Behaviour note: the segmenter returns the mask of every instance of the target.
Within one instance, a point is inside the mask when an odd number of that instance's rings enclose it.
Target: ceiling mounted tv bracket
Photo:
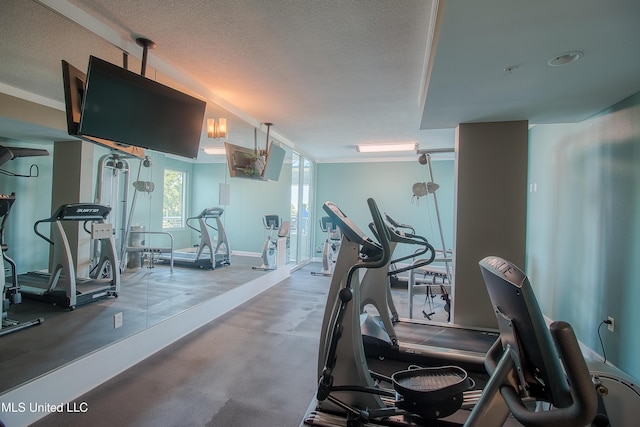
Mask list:
[[[265,149],[268,154],[269,150],[269,135],[270,127],[274,125],[273,124],[268,122],[263,124],[266,126],[267,126],[266,139],[266,145]]]
[[[266,126],[267,126],[266,139],[266,146],[264,152],[265,154],[269,152],[269,135],[270,127],[273,126],[273,123],[266,122],[268,123],[261,123]],[[260,155],[262,152],[262,150],[258,148],[257,137],[257,129],[258,128],[254,127],[254,150],[256,154],[256,155]]]
[[[140,37],[136,38],[136,42],[139,46],[143,47],[143,52],[141,70],[141,75],[146,77],[146,72],[147,56],[148,50],[156,47],[156,43],[146,38]]]

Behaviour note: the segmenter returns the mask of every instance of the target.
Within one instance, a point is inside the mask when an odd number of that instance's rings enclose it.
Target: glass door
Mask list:
[[[312,255],[311,247],[312,243],[312,228],[313,216],[311,212],[311,195],[313,187],[313,163],[297,153],[294,152],[292,156],[291,187],[291,224],[290,263],[299,264],[306,262],[311,259]]]

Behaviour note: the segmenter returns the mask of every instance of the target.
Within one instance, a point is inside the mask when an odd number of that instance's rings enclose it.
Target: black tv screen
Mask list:
[[[90,58],[78,132],[80,135],[106,139],[121,144],[140,147],[190,158],[197,158],[205,111],[206,102],[188,95],[98,58],[91,56]]]

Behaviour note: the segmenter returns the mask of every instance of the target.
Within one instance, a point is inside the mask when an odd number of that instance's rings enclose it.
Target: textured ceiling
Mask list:
[[[222,107],[232,112],[229,140],[245,144],[252,135],[236,133],[235,120],[243,120],[254,126],[273,121],[273,135],[313,158],[324,161],[377,157],[355,153],[355,143],[416,141],[423,148],[453,147],[453,129],[459,122],[527,119],[534,123],[580,120],[639,90],[640,56],[634,43],[639,38],[640,1],[634,0],[576,0],[528,2],[501,0],[475,2],[424,0],[360,0],[336,1],[284,0],[1,0],[0,5],[0,91],[63,108],[60,60],[64,59],[83,70],[91,54],[120,65],[123,50],[129,52],[129,69],[138,70],[142,49],[133,42],[138,35],[152,39],[158,46],[149,52],[150,77],[209,100],[208,115],[222,115]],[[573,48],[585,51],[583,60],[559,69],[546,67],[547,58]],[[14,131],[7,119],[0,122],[0,138],[19,139],[24,126]],[[510,75],[504,71],[505,66],[518,66]],[[616,61],[615,66],[606,60],[607,54]]]

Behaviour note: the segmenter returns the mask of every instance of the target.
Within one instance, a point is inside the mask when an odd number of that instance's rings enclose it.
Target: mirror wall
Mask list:
[[[160,262],[155,254],[126,254],[121,275],[121,290],[118,298],[108,298],[78,307],[74,310],[24,298],[22,304],[11,305],[7,314],[21,321],[43,316],[44,324],[1,337],[0,366],[4,374],[0,380],[0,394],[98,349],[133,335],[188,309],[268,273],[251,268],[263,264],[260,255],[269,233],[262,221],[264,214],[276,214],[292,223],[289,258],[292,263],[308,260],[312,254],[309,249],[301,249],[300,244],[310,246],[309,227],[303,231],[297,225],[302,214],[297,204],[308,203],[312,169],[309,161],[301,176],[299,169],[300,156],[284,145],[287,155],[278,181],[263,181],[229,177],[225,155],[208,155],[200,151],[197,162],[149,151],[147,162],[136,158],[116,159],[127,166],[113,167],[112,153],[105,148],[82,141],[48,141],[34,144],[13,140],[2,145],[43,148],[49,151],[50,156],[17,158],[2,166],[13,174],[32,174],[30,178],[6,175],[0,177],[0,194],[16,193],[16,201],[10,213],[5,234],[7,253],[16,263],[19,274],[49,269],[50,245],[34,233],[34,222],[51,216],[53,210],[52,183],[56,167],[77,168],[84,202],[100,202],[113,207],[111,218],[117,240],[132,243],[133,236],[122,232],[131,229],[154,233],[141,235],[148,246],[167,246],[166,232],[172,235],[174,249],[192,249],[200,243],[200,233],[185,226],[184,219],[196,216],[204,209],[218,206],[225,209],[221,219],[232,252],[231,265],[209,270],[175,265],[172,272],[167,262]],[[248,147],[266,145],[266,133],[214,105],[208,105],[207,117],[227,117],[229,142]],[[166,195],[173,189],[164,187],[166,171],[179,172],[184,180],[179,200],[182,205],[182,221],[173,222],[167,206],[176,202]],[[79,149],[77,157],[58,161],[68,143]],[[86,261],[78,262],[78,273],[91,265],[91,253],[78,254]],[[222,145],[223,140],[207,139],[203,131],[201,147]],[[301,200],[291,198],[300,193],[300,177],[307,179]],[[113,316],[122,312],[123,325],[115,329]],[[145,182],[147,191],[137,191],[133,184],[138,181]],[[43,224],[39,230],[47,236],[49,224]],[[122,189],[128,187],[128,194],[124,197]],[[199,226],[197,219],[191,225]]]

